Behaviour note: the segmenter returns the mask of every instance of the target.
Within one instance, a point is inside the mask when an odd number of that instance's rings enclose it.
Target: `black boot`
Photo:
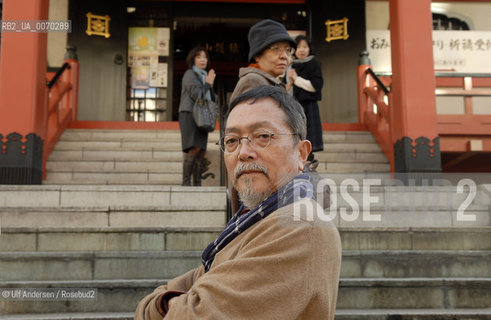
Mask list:
[[[193,186],[201,186],[202,172],[202,167],[204,158],[199,157],[198,156],[196,161],[195,161],[192,174],[193,178]]]
[[[183,179],[182,186],[191,186],[191,176],[193,172],[193,169],[195,165],[196,161],[196,155],[191,154],[187,153],[184,153],[183,166]]]

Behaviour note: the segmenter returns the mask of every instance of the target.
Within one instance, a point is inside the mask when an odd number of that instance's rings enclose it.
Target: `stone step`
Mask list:
[[[61,148],[58,145],[50,155],[48,162],[58,160],[67,161],[65,160],[106,161],[112,160],[121,161],[137,161],[177,159],[182,159],[182,152],[180,148],[181,147],[176,145],[156,148],[135,147],[129,148],[102,147],[82,148]],[[208,143],[207,148],[207,157],[214,153],[219,154],[219,147],[213,143]]]
[[[0,281],[64,281],[136,279],[158,278],[162,279],[173,278],[186,272],[200,265],[202,251],[164,251],[160,252],[142,251],[127,251],[123,252],[111,251],[99,252],[82,251],[78,252],[28,252],[0,253],[0,268],[2,272],[0,276]]]
[[[398,250],[390,251],[356,251],[344,250],[342,260],[341,277],[348,278],[404,278],[425,277],[429,278],[434,277],[458,278],[459,277],[491,278],[491,251],[442,251],[438,250],[432,251],[419,251],[415,250],[407,251]]]
[[[179,130],[96,130],[70,129],[65,132],[48,159],[47,166],[47,178],[44,183],[50,185],[58,184],[75,185],[124,185],[128,184],[147,185],[180,185],[182,181],[182,157],[180,135]],[[325,151],[316,154],[319,161],[318,171],[322,174],[375,173],[386,173],[390,171],[390,166],[372,136],[369,132],[324,132]],[[209,135],[207,150],[207,156],[212,164],[210,171],[214,173],[215,177],[204,180],[203,185],[210,186],[216,186],[221,184],[219,164],[221,161],[219,148],[215,143],[219,137],[218,130]]]
[[[182,173],[182,153],[174,153],[174,156],[169,156],[166,160],[146,159],[143,161],[139,159],[134,161],[120,160],[50,160],[47,164],[47,168],[48,172],[70,172],[74,171],[85,172],[145,172]],[[349,172],[379,171],[386,172],[390,170],[388,162],[368,159],[364,163],[363,159],[354,159],[350,160],[340,159],[336,160],[332,159],[325,161],[319,160],[319,164],[316,170],[320,173],[325,173],[334,172],[337,170],[345,170],[342,172]],[[357,166],[353,166],[353,162],[358,162]],[[334,157],[339,154],[333,153]]]
[[[110,129],[106,130],[102,129],[66,129],[59,140],[62,141],[123,141],[121,140],[130,141],[143,141],[148,140],[171,141],[180,141],[181,135],[179,130],[114,130]],[[219,132],[217,130],[210,132],[208,137],[214,141],[219,139]]]
[[[127,140],[119,141],[93,141],[89,140],[85,141],[62,141],[57,142],[56,149],[59,150],[87,150],[116,151],[120,150],[125,151],[140,151],[156,149],[163,150],[181,150],[181,145],[180,141],[161,141],[157,140],[151,141],[125,141]]]
[[[337,310],[335,320],[389,320],[393,319],[404,320],[470,320],[489,320],[491,315],[491,311],[479,309],[400,309],[379,309],[375,310]],[[100,313],[76,313],[54,314],[38,314],[18,315],[0,316],[0,319],[23,320],[131,320],[135,317],[133,312],[119,313],[102,312]]]
[[[122,184],[134,182],[138,184],[146,183],[151,184],[180,184],[182,180],[182,160],[172,161],[169,159],[165,161],[161,160],[157,161],[153,158],[146,161],[106,160],[55,160],[47,162],[47,178],[43,183],[50,184],[58,182],[58,184],[85,184],[89,183],[100,184]],[[390,171],[390,165],[386,163],[375,163],[371,162],[365,163],[351,163],[319,162],[317,170],[321,175],[326,176],[343,173],[363,173],[367,172],[374,173],[378,172],[385,173]]]
[[[72,186],[68,185],[32,185],[28,186],[6,185],[0,185],[0,208],[9,207],[13,208],[18,207],[24,208],[29,207],[39,208],[44,207],[121,207],[158,207],[163,208],[171,206],[195,207],[205,210],[209,208],[216,210],[220,208],[224,210],[226,206],[226,196],[225,187],[191,187],[156,185],[123,185],[119,186],[79,185]]]
[[[174,166],[178,168],[173,172],[162,172],[147,170],[143,166],[139,172],[111,172],[77,171],[59,172],[56,170],[48,170],[47,175],[47,179],[43,181],[43,184],[55,185],[56,184],[84,185],[91,184],[99,185],[104,184],[113,185],[127,185],[136,184],[140,185],[144,184],[151,185],[181,185],[182,181],[182,163]],[[340,183],[347,179],[340,176],[357,173],[361,174],[368,173],[373,174],[377,172],[384,174],[388,171],[384,169],[389,167],[385,164],[358,164],[355,165],[330,163],[327,169],[323,166],[318,172],[325,177],[331,177],[336,176],[341,177],[335,182]],[[210,186],[218,186],[220,177],[218,171],[215,171],[215,178],[210,178],[202,181],[203,185]],[[364,178],[359,178],[360,184]],[[360,177],[364,175],[358,175]]]
[[[328,146],[327,150],[320,152],[315,152],[315,158],[321,163],[337,163],[342,162],[351,163],[355,163],[359,162],[364,163],[388,163],[388,161],[384,154],[380,152],[358,152],[354,151],[350,152],[341,152],[331,151]]]
[[[83,211],[99,219],[85,226],[141,226],[152,226],[157,222],[159,226],[166,226],[165,220],[171,221],[184,211],[189,212],[181,217],[201,215],[206,216],[209,210],[214,217],[221,220],[226,208],[226,193],[224,187],[188,187],[132,184],[134,185],[117,185],[84,186],[80,185],[0,186],[0,214],[9,226],[22,226],[23,215],[30,215],[43,226],[56,226],[57,220],[49,217],[60,217],[62,221],[70,223],[71,219],[77,220],[84,219]],[[469,198],[470,194],[457,192],[455,187],[372,187],[369,192],[352,191],[338,192],[338,187],[332,184],[331,207],[324,212],[317,212],[322,220],[333,220],[338,227],[438,227],[442,228],[461,227],[479,227],[491,225],[489,198],[487,187],[478,186],[475,197]],[[108,217],[115,219],[113,224],[106,222]],[[213,220],[211,226],[224,225]],[[186,222],[184,226],[197,225]],[[89,198],[91,207],[86,206]],[[179,211],[175,215],[170,211]],[[40,217],[47,217],[46,222]]]
[[[325,174],[354,173],[358,173],[369,172],[373,173],[378,172],[385,173],[390,172],[390,165],[387,163],[364,163],[360,162],[354,163],[346,163],[324,162],[320,162],[317,171],[321,174]]]
[[[180,141],[181,135],[179,130],[108,130],[86,129],[66,129],[59,141],[82,141],[86,140],[97,141],[107,141],[124,140],[129,141],[152,140],[158,140],[162,141],[169,140]],[[369,131],[323,131],[323,138],[325,142],[371,142],[375,143],[375,140]],[[209,134],[209,140],[217,141],[219,137],[219,133],[217,130]]]
[[[68,160],[89,161],[108,161],[112,160],[117,161],[146,161],[151,160],[156,161],[160,160],[162,161],[170,159],[182,159],[183,154],[180,145],[174,144],[176,145],[156,148],[134,147],[125,148],[105,147],[79,148],[62,148],[57,146],[50,155],[48,162],[53,161],[64,161]],[[211,153],[219,154],[219,147],[214,144],[207,144],[207,156],[209,157]]]
[[[116,161],[127,162],[132,160],[144,163],[148,161],[166,161],[177,162],[182,161],[182,150],[149,150],[139,151],[131,150],[125,151],[117,150],[113,150],[112,158],[108,159],[109,158],[104,150],[100,151],[86,150],[68,150],[62,151],[56,148],[51,154],[48,163],[58,161],[67,161],[71,160],[76,161]],[[315,158],[322,162],[352,162],[375,163],[388,163],[385,155],[380,152],[355,152],[357,151],[342,152],[332,151],[328,149],[324,151],[315,153]]]
[[[55,217],[61,223],[57,226],[37,226],[35,220],[32,226],[26,227],[27,222],[33,220],[35,216],[25,216],[26,223],[22,224],[18,223],[12,226],[6,219],[2,218],[0,251],[9,252],[37,251],[41,252],[52,251],[76,251],[80,250],[101,251],[112,251],[116,250],[127,251],[201,250],[218,236],[222,230],[222,226],[208,227],[201,225],[193,227],[159,227],[155,226],[145,227],[126,226],[122,227],[109,226],[97,227],[83,227],[87,220],[97,220],[90,215],[83,219],[66,222],[61,218]],[[437,250],[476,251],[491,250],[491,227],[471,228],[339,228],[343,250],[358,251],[379,251],[383,252],[400,251],[430,251]]]
[[[38,252],[77,251],[184,251],[203,250],[208,244],[216,239],[223,227],[169,227],[123,228],[112,227],[100,228],[82,228],[73,226],[60,228],[3,228],[0,243],[0,252]]]
[[[81,312],[86,313],[114,312],[118,313],[125,312],[134,312],[139,301],[159,285],[166,283],[166,280],[148,280],[137,279],[133,280],[114,280],[92,281],[40,281],[0,282],[0,289],[11,288],[15,291],[15,288],[54,288],[67,289],[81,289],[85,292],[94,292],[94,298],[90,297],[86,299],[73,300],[63,299],[56,299],[37,301],[24,301],[6,300],[0,297],[0,310],[2,310],[2,314],[42,314],[77,313]],[[12,290],[11,295],[16,294]]]
[[[0,210],[0,216],[3,228],[12,227],[64,227],[68,228],[85,227],[217,227],[225,225],[226,213],[225,205],[219,203],[200,206],[193,204],[181,206],[177,205],[145,206],[132,205],[120,206],[115,205],[103,207],[100,202],[101,207],[52,207],[46,206],[38,208],[32,207],[5,207]],[[489,209],[483,206],[474,206],[467,209],[464,217],[474,219],[470,221],[462,220],[456,209],[446,207],[422,208],[379,206],[355,209],[351,207],[338,206],[337,210],[320,211],[316,213],[321,220],[332,221],[339,228],[467,228],[473,227],[478,228],[490,226],[490,216]],[[310,220],[314,217],[306,215],[305,219]]]
[[[225,207],[226,187],[191,187],[156,185],[150,186],[139,185],[135,186],[95,186],[75,185],[71,186],[61,185],[0,185],[0,207],[35,207],[76,206],[87,207],[86,199],[93,199],[89,206],[158,206],[176,204],[196,205],[200,206],[220,203]],[[461,192],[454,186],[380,186],[383,180],[372,180],[371,184],[365,181],[359,182],[352,179],[346,183],[337,184],[330,176],[326,176],[331,192],[332,208],[349,206],[355,208],[389,207],[392,211],[419,211],[418,207],[425,211],[438,210],[464,210],[470,209],[477,210],[489,210],[491,185],[477,185],[474,194],[467,190]]]
[[[62,320],[134,320],[134,312],[99,312],[91,313],[81,312],[79,313],[58,313],[36,314],[32,314],[0,315],[0,320]]]
[[[110,152],[103,150],[61,150],[55,149],[50,156],[47,163],[54,161],[70,161],[68,160],[77,161],[182,161],[182,150],[143,150],[139,151],[135,150],[111,150]]]
[[[459,214],[458,210],[444,206],[438,207],[423,207],[402,207],[400,208],[388,206],[372,206],[368,208],[354,209],[349,207],[343,208],[341,207],[334,211],[329,209],[322,216],[322,213],[318,214],[321,219],[327,221],[333,221],[337,227],[352,228],[367,228],[371,227],[378,228],[402,228],[406,227],[415,228],[444,228],[467,227],[483,227],[490,226],[491,222],[489,208],[484,206],[478,206],[470,207],[465,210],[465,214]],[[463,220],[464,218],[470,220]]]
[[[331,189],[331,204],[330,209],[317,213],[322,220],[333,220],[338,227],[439,227],[443,228],[489,226],[491,225],[489,192],[489,185],[476,186],[475,192],[465,191],[461,192],[455,187],[438,186],[426,187],[409,187],[387,186],[379,187],[361,184],[355,180],[350,181],[355,187],[339,185],[327,175]],[[320,182],[319,189],[324,181]]]
[[[337,309],[335,319],[338,320],[417,320],[487,320],[491,319],[491,309],[484,308],[482,309],[456,309],[452,308],[448,309],[427,309],[416,308],[412,309]]]
[[[348,142],[346,143],[354,142],[373,143],[377,143],[370,131],[323,131],[323,140],[326,145],[332,142]]]
[[[344,180],[338,181],[343,175],[336,175],[322,174],[320,175],[327,180],[320,180],[316,188],[323,188],[327,184],[330,188],[331,197],[333,205],[347,205],[357,203],[359,208],[376,206],[386,206],[396,208],[423,208],[428,211],[434,208],[445,208],[448,210],[460,209],[465,210],[474,206],[481,207],[478,209],[490,208],[490,193],[491,185],[474,185],[475,189],[471,191],[467,189],[460,190],[455,186],[399,186],[383,185],[391,182],[383,178],[385,177],[377,178],[374,176],[360,180],[361,175],[346,175]]]
[[[62,228],[69,230],[76,228],[108,228],[163,227],[174,227],[189,228],[194,227],[203,228],[224,226],[226,221],[226,213],[223,206],[210,204],[201,207],[185,205],[171,205],[155,207],[90,207],[86,208],[72,207],[15,208],[6,207],[0,210],[0,217],[3,229],[8,228],[28,227],[35,228]]]
[[[48,172],[85,172],[116,173],[141,172],[179,173],[182,173],[182,158],[177,161],[155,161],[151,160],[147,161],[117,161],[113,160],[103,161],[51,161],[47,163],[47,168]]]
[[[445,278],[412,278],[400,279],[396,278],[372,279],[362,278],[358,279],[341,279],[340,284],[337,303],[337,309],[393,309],[434,308],[438,309],[445,308],[491,308],[491,279],[487,278],[457,278],[453,279]]]
[[[404,227],[402,228],[338,228],[340,233],[343,250],[449,250],[491,250],[491,227],[471,228],[412,228]]]
[[[6,281],[57,280],[95,280],[118,279],[157,278],[171,278],[184,273],[192,268],[201,265],[201,254],[206,244],[198,251],[83,251],[61,252],[0,252],[0,264],[2,271],[1,280]],[[491,278],[491,251],[361,251],[344,250],[341,271],[341,277],[348,278],[411,278],[417,277],[436,278]],[[55,246],[52,250],[62,250],[64,244]],[[89,246],[82,243],[81,247],[85,248]],[[70,241],[80,241],[76,238]]]
[[[337,304],[338,310],[369,309],[460,309],[468,308],[482,309],[486,312],[491,306],[491,279],[475,279],[461,278],[455,279],[413,278],[411,279],[341,279]],[[0,308],[6,314],[33,313],[104,312],[133,312],[141,298],[152,291],[157,286],[166,283],[162,280],[138,279],[131,280],[103,280],[81,281],[0,282],[0,288],[11,288],[10,292],[14,292],[15,288],[79,288],[96,290],[97,304],[91,299],[87,299],[68,302],[64,299],[51,301],[32,301],[28,303],[21,301],[10,301],[0,300]]]
[[[336,312],[335,320],[392,320],[394,319],[401,320],[489,320],[491,316],[491,309],[358,309],[337,309]],[[134,320],[134,312],[102,312],[100,313],[78,313],[38,314],[0,315],[0,319],[21,320]]]
[[[181,141],[160,141],[156,140],[154,141],[59,141],[56,146],[56,151],[99,151],[110,152],[153,151],[181,151]],[[376,143],[366,142],[332,142],[324,144],[324,150],[331,152],[381,152],[380,148]],[[216,143],[217,140],[212,140],[208,139],[207,149],[214,150],[218,150]]]
[[[120,173],[96,172],[48,172],[47,179],[42,183],[49,185],[57,185],[61,184],[70,185],[140,185],[173,185],[177,186],[182,184],[182,173],[137,172],[124,172]],[[207,182],[201,181],[204,185]]]

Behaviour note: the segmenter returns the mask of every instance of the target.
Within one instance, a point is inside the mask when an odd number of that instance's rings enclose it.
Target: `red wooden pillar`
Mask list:
[[[433,60],[431,0],[390,0],[390,19],[391,39],[392,73],[393,80],[392,85],[392,139],[394,147],[395,172],[441,172],[441,162],[439,140],[437,130],[434,65]]]
[[[2,33],[0,65],[0,184],[41,184],[43,140],[45,131],[44,117],[46,98],[47,37],[47,33],[32,33],[28,32],[8,33]],[[26,20],[48,20],[49,0],[3,0],[3,21]]]

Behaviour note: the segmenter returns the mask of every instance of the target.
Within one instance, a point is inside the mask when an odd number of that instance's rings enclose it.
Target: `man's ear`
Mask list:
[[[305,164],[310,153],[312,149],[311,141],[307,140],[302,140],[298,143],[297,147],[299,151],[299,171],[303,170]]]

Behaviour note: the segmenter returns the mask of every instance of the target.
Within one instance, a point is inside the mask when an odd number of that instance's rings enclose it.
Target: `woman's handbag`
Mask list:
[[[218,105],[214,102],[205,98],[203,92],[200,97],[196,100],[192,109],[192,115],[196,125],[199,129],[203,131],[210,132],[215,129],[216,121],[218,113]]]

